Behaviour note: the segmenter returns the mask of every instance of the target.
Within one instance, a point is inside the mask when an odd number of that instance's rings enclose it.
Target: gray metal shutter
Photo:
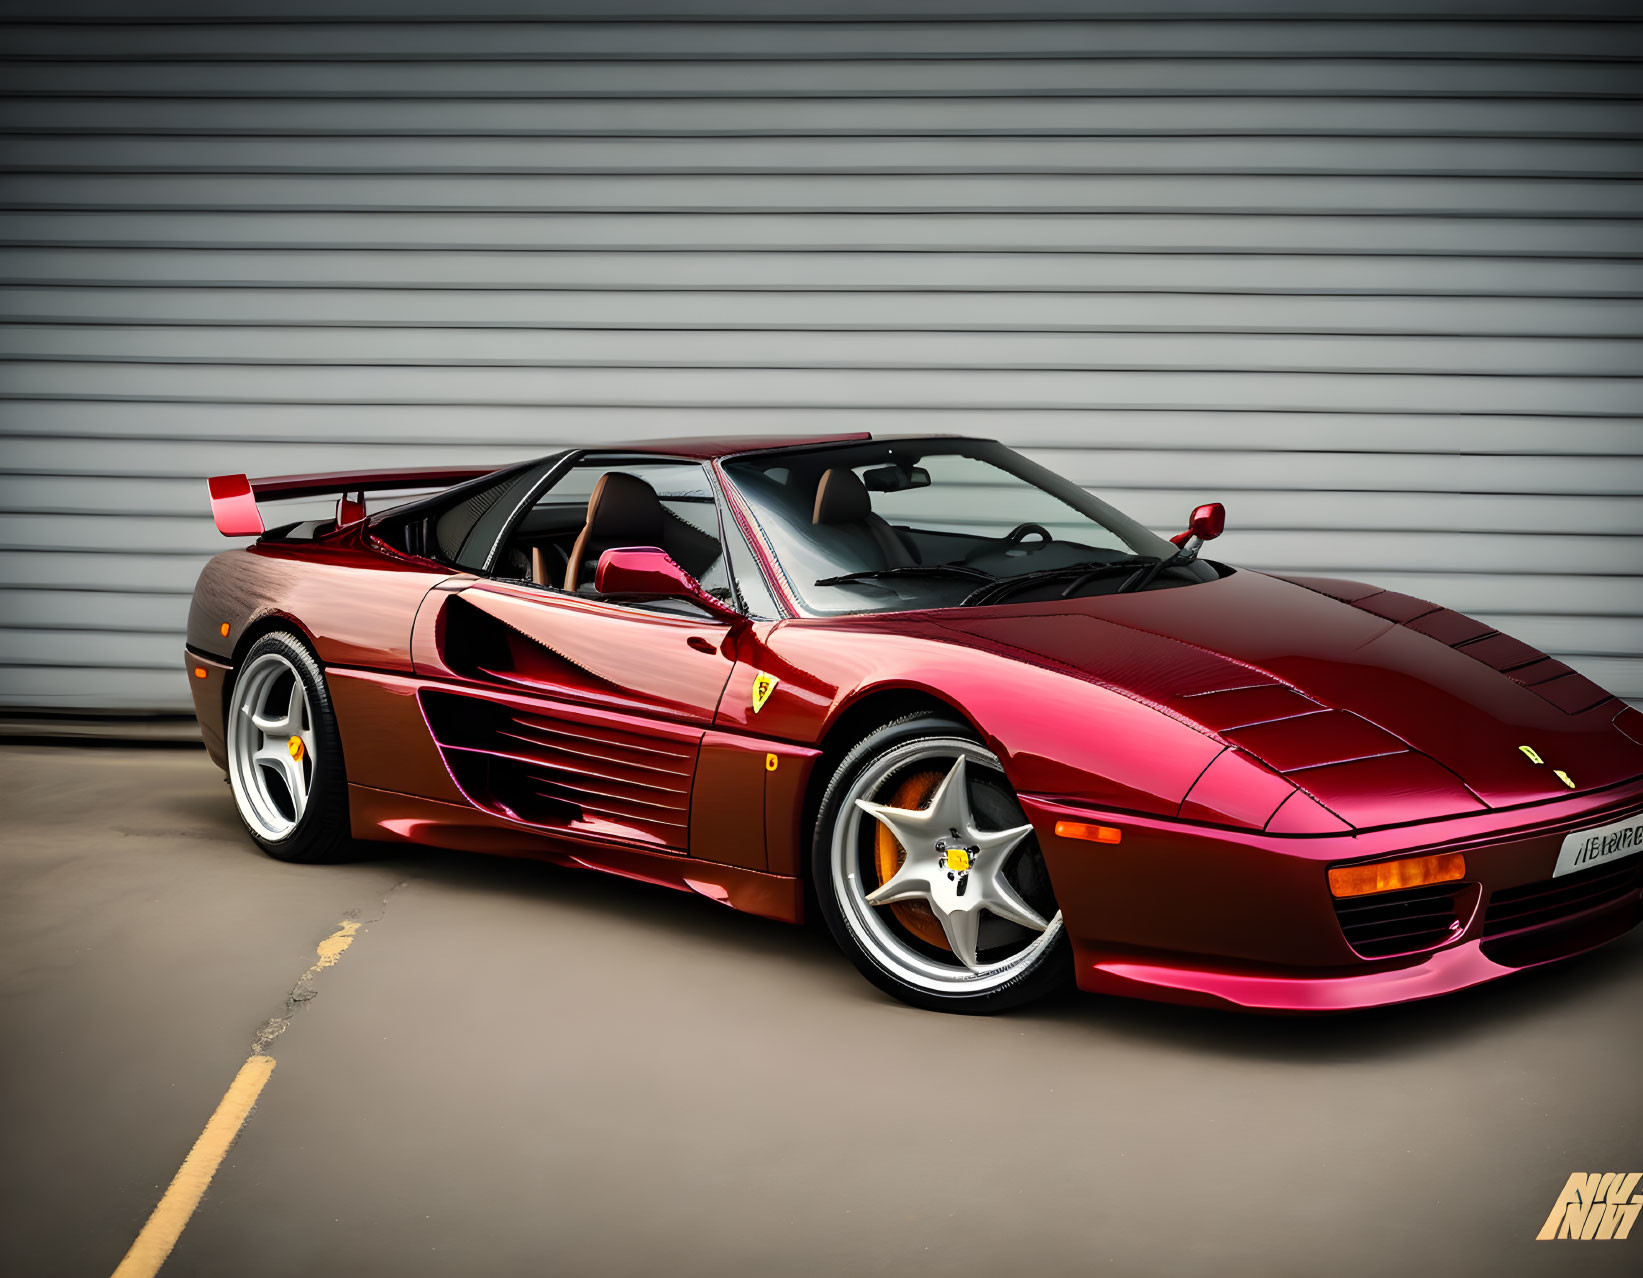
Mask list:
[[[1315,3],[1261,3],[1258,18],[1212,1],[1034,7],[1031,21],[973,4],[849,4],[765,5],[636,3],[581,7],[492,4],[484,12],[560,14],[554,22],[467,21],[459,3],[155,3],[7,4],[0,51],[3,277],[0,701],[18,707],[182,709],[188,702],[180,648],[188,591],[218,539],[206,511],[203,476],[451,461],[504,462],[572,443],[680,433],[791,430],[959,431],[1003,437],[1167,530],[1201,499],[1224,498],[1232,523],[1217,555],[1253,567],[1361,577],[1470,611],[1549,651],[1632,700],[1643,699],[1643,448],[1638,374],[1643,292],[1643,33],[1624,5],[1407,4],[1327,22]]]

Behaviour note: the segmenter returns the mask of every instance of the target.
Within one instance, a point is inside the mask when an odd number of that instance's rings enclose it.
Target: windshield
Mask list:
[[[1141,570],[1168,561],[1177,548],[1071,482],[994,442],[959,439],[884,441],[760,455],[728,461],[724,467],[776,556],[787,585],[807,611],[825,615],[1038,600],[1119,591]],[[1146,582],[1146,589],[1168,588],[1216,578],[1208,564],[1190,562],[1172,565]]]

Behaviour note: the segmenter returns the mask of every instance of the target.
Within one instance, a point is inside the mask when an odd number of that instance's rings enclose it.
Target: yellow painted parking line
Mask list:
[[[361,925],[360,921],[344,920],[336,931],[319,944],[316,948],[317,960],[306,972],[303,979],[307,979],[332,966],[337,962],[341,955],[351,944]]]
[[[258,1046],[244,1062],[153,1212],[113,1274],[113,1278],[153,1278],[169,1256],[231,1146],[247,1120],[277,1063]],[[299,978],[297,989],[307,986],[318,973],[334,965],[351,944],[362,924],[356,920],[343,920],[335,931],[316,947],[316,960]]]
[[[275,1067],[274,1058],[255,1054],[244,1063],[151,1216],[114,1273],[113,1278],[153,1278],[168,1257]]]

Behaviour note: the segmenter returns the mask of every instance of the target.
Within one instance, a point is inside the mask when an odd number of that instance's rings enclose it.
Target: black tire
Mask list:
[[[1057,913],[1051,924],[1056,936],[1021,970],[994,987],[981,992],[930,988],[909,977],[910,968],[897,968],[893,948],[867,943],[847,916],[848,906],[839,893],[851,890],[836,877],[835,838],[839,839],[840,857],[861,856],[859,831],[853,854],[848,831],[839,828],[851,790],[914,742],[938,750],[941,741],[965,741],[986,753],[975,731],[966,724],[931,712],[919,712],[889,722],[863,738],[838,763],[824,790],[812,839],[811,874],[817,905],[835,942],[867,979],[881,990],[906,1003],[927,1010],[972,1014],[998,1012],[1032,1003],[1071,985],[1073,974],[1071,946]],[[1027,822],[1000,771],[985,775],[985,784],[997,794],[995,804],[1011,807],[1022,825]],[[1049,890],[1035,838],[1029,837],[1010,858],[1013,867],[1021,857],[1036,858],[1032,872],[1042,877],[1037,887],[1040,901]],[[954,960],[955,972],[962,978],[964,969]],[[1006,821],[988,828],[1004,828]]]
[[[304,864],[333,863],[349,859],[355,846],[351,836],[346,769],[337,725],[323,670],[306,643],[295,634],[276,630],[260,637],[244,655],[225,698],[229,752],[229,781],[235,797],[236,814],[252,839],[267,855],[282,861]],[[297,762],[307,779],[306,801],[290,829],[275,837],[259,827],[254,800],[248,798],[242,780],[246,768],[238,764],[238,732],[252,732],[241,699],[242,679],[253,671],[276,668],[282,661],[300,683],[306,699],[307,721],[305,736],[313,742]],[[262,801],[266,804],[270,790],[276,803],[283,792],[288,803],[274,816],[291,817],[290,791],[281,784],[264,787]]]

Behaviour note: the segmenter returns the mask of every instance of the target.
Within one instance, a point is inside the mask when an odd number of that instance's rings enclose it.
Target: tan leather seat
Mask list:
[[[622,472],[607,472],[598,479],[589,498],[584,526],[573,545],[565,573],[564,590],[574,593],[582,583],[591,585],[600,555],[606,550],[617,547],[662,545],[666,513],[654,489],[643,480]]]
[[[869,492],[862,480],[850,469],[841,467],[826,470],[817,486],[812,515],[812,524],[836,529],[857,542],[858,553],[868,560],[868,568],[909,566],[917,561],[885,519],[872,512]]]

